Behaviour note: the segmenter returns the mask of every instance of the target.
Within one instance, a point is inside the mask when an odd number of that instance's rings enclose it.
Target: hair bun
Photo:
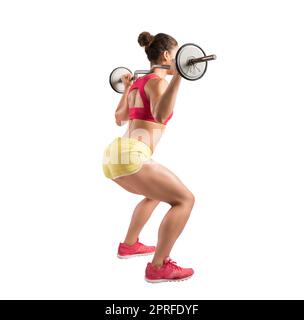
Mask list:
[[[153,36],[148,32],[144,32],[140,33],[140,34],[138,38],[138,42],[141,47],[146,47],[150,45],[154,38],[154,36]]]

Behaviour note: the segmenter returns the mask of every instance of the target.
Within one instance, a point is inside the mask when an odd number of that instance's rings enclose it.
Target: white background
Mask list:
[[[0,241],[0,298],[5,299],[295,299],[304,298],[303,218],[304,164],[303,89],[303,12],[300,1],[170,1],[54,1],[1,1],[0,6]],[[189,221],[171,253],[171,258],[182,266],[195,268],[193,279],[177,283],[148,284],[143,280],[145,267],[151,256],[122,261],[116,258],[118,243],[124,239],[133,209],[142,197],[128,193],[102,175],[101,162],[104,147],[116,137],[123,134],[126,128],[115,125],[113,112],[120,98],[109,86],[108,75],[114,67],[124,65],[132,70],[150,67],[143,50],[137,43],[138,34],[143,31],[169,33],[180,43],[193,42],[201,45],[207,54],[217,54],[218,60],[210,62],[205,77],[195,82],[182,80],[173,117],[162,140],[154,153],[154,158],[177,174],[196,196],[196,202]],[[140,235],[140,242],[156,244],[158,227],[169,206],[161,203]]]

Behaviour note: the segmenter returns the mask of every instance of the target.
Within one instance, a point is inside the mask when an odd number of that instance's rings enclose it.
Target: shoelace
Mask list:
[[[168,264],[172,269],[176,269],[177,270],[182,271],[182,268],[181,267],[177,265],[177,263],[170,258],[165,262],[166,266]]]

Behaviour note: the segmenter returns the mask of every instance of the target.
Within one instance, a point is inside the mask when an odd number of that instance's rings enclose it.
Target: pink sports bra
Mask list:
[[[134,89],[139,89],[139,92],[144,105],[144,107],[130,107],[129,110],[129,119],[137,119],[154,122],[157,122],[152,115],[150,107],[150,102],[145,93],[144,88],[145,85],[148,80],[152,78],[158,77],[158,75],[151,73],[146,75],[135,80],[129,90],[129,92]],[[173,114],[173,111],[165,121],[164,124],[168,124],[167,123],[171,118]]]

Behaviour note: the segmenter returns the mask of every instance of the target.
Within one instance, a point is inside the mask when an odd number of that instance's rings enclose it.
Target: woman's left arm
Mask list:
[[[132,82],[131,77],[132,79],[132,74],[127,74],[122,76],[122,80],[125,88],[124,92],[118,105],[115,112],[115,116],[116,124],[120,126],[121,126],[129,119],[128,114],[128,95]]]
[[[128,98],[129,88],[125,88],[125,90],[117,107],[115,112],[115,116],[116,124],[120,126],[124,124],[123,122],[128,120],[128,110],[129,112],[128,103]]]

